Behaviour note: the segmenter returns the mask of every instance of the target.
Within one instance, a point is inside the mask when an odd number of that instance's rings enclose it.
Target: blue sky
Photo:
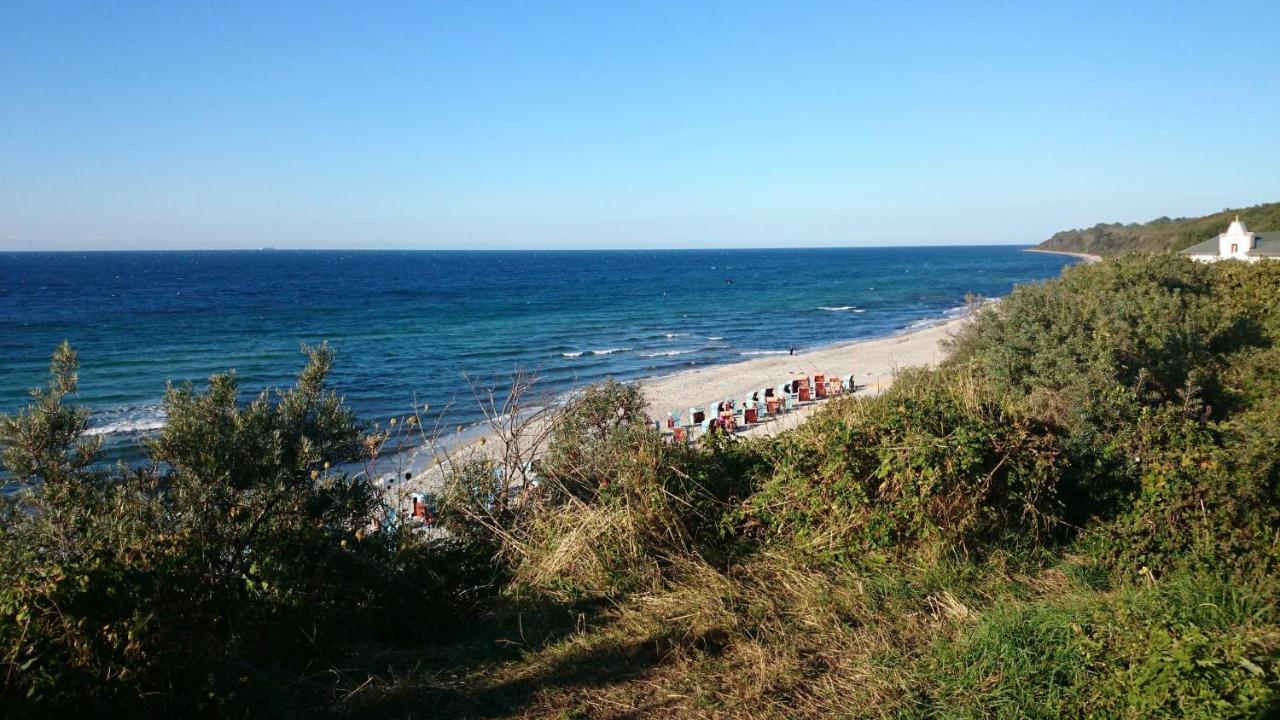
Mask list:
[[[0,14],[0,249],[85,249],[287,247],[400,248],[820,246],[1037,242],[1056,230],[1107,221],[1135,221],[1280,200],[1280,3],[804,3],[513,2],[385,3],[63,3],[5,1]]]

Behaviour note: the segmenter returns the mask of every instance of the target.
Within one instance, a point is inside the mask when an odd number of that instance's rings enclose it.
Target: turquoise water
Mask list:
[[[10,412],[25,404],[27,388],[45,383],[50,351],[65,338],[81,354],[81,400],[95,411],[93,430],[121,448],[164,421],[159,404],[166,381],[202,381],[212,373],[235,369],[246,392],[288,383],[303,363],[298,345],[328,340],[339,354],[332,382],[362,417],[375,421],[406,413],[415,402],[449,410],[448,423],[467,424],[480,419],[465,378],[494,383],[518,367],[537,371],[546,390],[558,391],[611,376],[622,379],[661,375],[693,367],[892,333],[955,313],[970,292],[993,298],[1007,293],[1015,284],[1052,277],[1073,258],[1019,251],[1016,247],[976,247],[753,250],[538,252],[373,252],[301,251],[97,253],[0,253],[0,411]]]

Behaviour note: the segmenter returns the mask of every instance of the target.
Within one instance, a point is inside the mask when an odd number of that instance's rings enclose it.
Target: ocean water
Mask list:
[[[234,369],[246,394],[289,383],[304,361],[299,344],[328,341],[338,353],[332,383],[363,418],[380,422],[426,403],[448,412],[447,423],[466,425],[481,419],[466,378],[485,384],[499,381],[517,368],[536,371],[545,390],[560,391],[606,378],[633,379],[853,339],[887,335],[958,312],[969,293],[996,298],[1015,284],[1051,278],[1074,259],[1002,246],[975,247],[565,252],[298,251],[61,253],[0,253],[0,412],[11,412],[26,404],[28,388],[46,383],[48,358],[57,343],[68,339],[81,354],[80,400],[95,411],[92,432],[105,435],[111,448],[132,448],[138,436],[163,424],[160,401],[167,381],[202,383],[210,374]]]

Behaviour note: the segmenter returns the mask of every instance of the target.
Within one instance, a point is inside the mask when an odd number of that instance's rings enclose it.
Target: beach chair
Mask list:
[[[680,426],[673,428],[672,439],[675,444],[687,444],[688,438],[686,428]]]
[[[827,396],[826,379],[825,374],[815,374],[814,379],[814,397],[817,399],[822,399]]]

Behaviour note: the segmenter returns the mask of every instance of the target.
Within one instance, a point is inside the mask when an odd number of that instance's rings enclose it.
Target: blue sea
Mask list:
[[[93,430],[119,451],[164,422],[160,401],[167,381],[201,383],[211,374],[234,369],[246,394],[288,383],[304,363],[299,344],[328,341],[338,354],[332,384],[364,419],[380,422],[425,404],[448,411],[447,423],[467,425],[480,419],[466,378],[491,384],[518,368],[536,371],[547,391],[560,391],[606,378],[635,379],[848,340],[888,335],[959,312],[968,293],[989,297],[1005,295],[1015,284],[1047,279],[1075,260],[1006,246],[970,247],[649,251],[447,252],[416,251],[288,251],[0,253],[0,412],[12,412],[27,403],[27,389],[46,383],[49,353],[64,339],[73,343],[81,358],[80,400],[94,411]]]

